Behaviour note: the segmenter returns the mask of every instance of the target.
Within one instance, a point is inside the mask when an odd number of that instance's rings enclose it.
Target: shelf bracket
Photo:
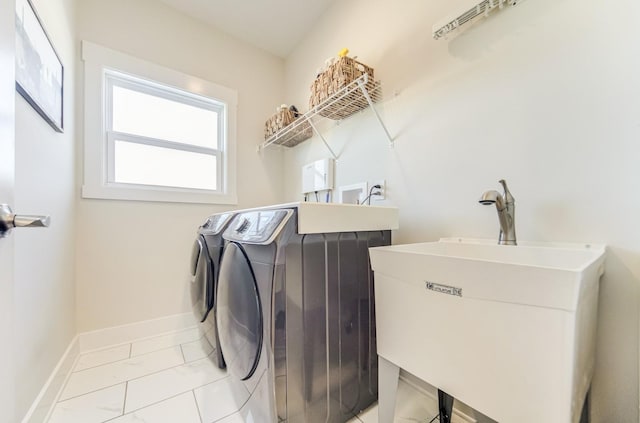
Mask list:
[[[371,98],[365,86],[366,78],[365,81],[361,80],[358,80],[357,83],[364,96],[373,112],[378,122],[384,131],[388,139],[390,147],[394,147],[394,141],[387,129],[378,112],[374,105],[374,103]],[[369,76],[366,73],[365,76]]]
[[[316,127],[312,121],[309,117],[306,117],[307,121],[313,130],[321,139],[325,146],[329,151],[335,160],[339,159],[338,158],[338,157],[333,150],[329,145],[326,140],[322,134]]]

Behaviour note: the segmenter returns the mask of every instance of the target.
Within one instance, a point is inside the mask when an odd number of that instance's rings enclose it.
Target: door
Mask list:
[[[0,156],[0,203],[13,204],[15,158],[14,151],[15,101],[15,0],[0,0]],[[13,304],[13,286],[14,282],[13,269],[14,246],[12,237],[0,238],[0,338],[3,346],[13,346],[12,326]],[[12,422],[16,420],[14,408],[14,387],[15,377],[12,362],[13,348],[0,348],[0,413],[2,421]]]
[[[231,373],[241,380],[245,380],[251,377],[255,371],[259,362],[262,344],[263,326],[262,311],[257,284],[251,264],[244,250],[240,244],[231,241],[225,248],[219,274],[216,311],[220,346],[225,356],[227,367]]]
[[[204,322],[210,310],[210,306],[213,300],[211,290],[208,285],[213,284],[214,271],[215,271],[212,261],[209,255],[206,243],[204,236],[199,235],[193,245],[191,263],[191,284],[190,288],[192,307],[193,312],[198,322]]]

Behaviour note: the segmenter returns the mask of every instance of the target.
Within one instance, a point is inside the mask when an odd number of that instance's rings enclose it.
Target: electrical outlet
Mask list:
[[[378,201],[385,200],[386,196],[386,187],[385,180],[377,180],[379,181],[375,181],[371,182],[370,187],[372,187],[376,185],[380,185],[380,188],[373,188],[372,191],[371,200],[374,201]]]
[[[368,187],[366,181],[361,183],[353,184],[352,185],[340,186],[338,189],[338,203],[355,204],[361,204],[366,196],[368,191]]]

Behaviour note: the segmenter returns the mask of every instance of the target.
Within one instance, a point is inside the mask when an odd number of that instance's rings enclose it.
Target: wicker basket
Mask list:
[[[334,94],[364,74],[368,73],[368,81],[366,87],[369,90],[373,90],[377,87],[374,81],[374,69],[351,58],[345,56],[339,58],[317,77],[311,86],[311,94],[309,103],[311,109],[321,104],[328,99]],[[363,109],[367,106],[353,107],[347,98],[344,102],[338,101],[334,104],[319,111],[320,115],[333,119],[343,119]]]
[[[308,139],[313,135],[313,131],[308,122],[304,121],[297,122],[293,125],[296,120],[298,115],[288,108],[282,108],[275,114],[265,121],[265,141],[278,132],[292,125],[291,127],[275,140],[274,144],[283,145],[287,147],[292,147]]]

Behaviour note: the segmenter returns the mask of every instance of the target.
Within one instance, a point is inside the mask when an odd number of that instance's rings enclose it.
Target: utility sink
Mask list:
[[[377,351],[380,358],[379,423],[391,423],[398,369],[402,368],[499,422],[538,423],[575,423],[579,421],[593,373],[599,280],[604,268],[605,247],[601,245],[524,243],[514,246],[497,245],[494,240],[451,238],[434,242],[371,248],[370,255],[375,277]]]

